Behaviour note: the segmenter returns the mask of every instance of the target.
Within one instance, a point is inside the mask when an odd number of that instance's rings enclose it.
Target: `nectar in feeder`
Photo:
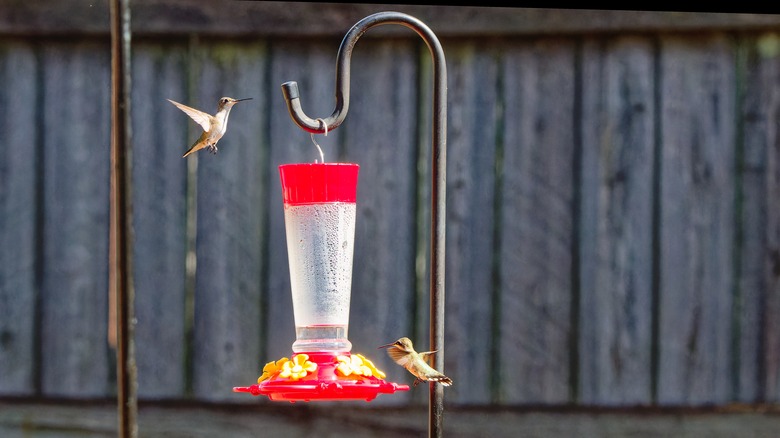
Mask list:
[[[280,171],[283,195],[286,234],[296,333],[296,340],[292,348],[294,352],[349,352],[353,346],[347,339],[350,302],[356,211],[356,197],[358,165],[349,163],[282,164]]]

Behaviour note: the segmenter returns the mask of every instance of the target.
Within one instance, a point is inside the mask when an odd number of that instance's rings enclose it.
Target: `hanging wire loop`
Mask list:
[[[315,133],[311,133],[311,139],[313,143],[317,149],[319,153],[321,161],[321,163],[325,163],[324,155],[323,151],[321,147],[317,142],[315,138]],[[327,126],[321,118],[315,119],[320,122],[324,127],[324,135],[326,136],[328,135],[328,131]]]

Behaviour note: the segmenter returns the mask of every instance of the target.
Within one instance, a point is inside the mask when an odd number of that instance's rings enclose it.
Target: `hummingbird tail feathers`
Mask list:
[[[184,158],[193,153],[204,148],[208,147],[212,152],[216,153],[216,144],[211,145],[208,141],[206,133],[204,133],[187,151],[183,156]]]
[[[444,386],[450,386],[454,383],[451,379],[443,375],[439,376],[429,377],[424,379],[416,378],[413,384],[416,387],[420,383],[425,381],[436,382],[440,383]]]
[[[442,375],[438,376],[435,376],[428,379],[428,380],[441,383],[444,386],[450,386],[454,383],[453,382],[449,377]]]

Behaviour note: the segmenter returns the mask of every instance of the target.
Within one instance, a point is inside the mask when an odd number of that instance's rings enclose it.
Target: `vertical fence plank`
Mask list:
[[[654,62],[652,42],[639,38],[620,38],[606,41],[592,40],[587,42],[583,50],[582,147],[582,173],[580,219],[580,330],[579,334],[580,380],[580,398],[584,403],[607,404],[645,404],[651,402],[652,276],[654,125]]]
[[[37,164],[39,160],[37,149],[39,134],[36,128],[36,115],[40,109],[36,107],[38,89],[37,78],[37,68],[34,49],[30,44],[4,43],[0,46],[0,83],[5,84],[0,100],[0,129],[4,134],[4,140],[0,144],[0,371],[0,394],[22,395],[35,393],[36,387],[36,302],[38,280],[36,276],[37,251],[36,236],[39,207],[38,202],[39,178]]]
[[[270,113],[270,157],[268,163],[269,192],[265,204],[269,214],[268,265],[266,284],[268,308],[265,338],[267,356],[264,361],[276,360],[283,356],[290,357],[292,344],[295,340],[295,328],[291,294],[283,206],[278,166],[289,163],[312,162],[319,159],[319,154],[308,133],[300,129],[290,118],[280,87],[282,83],[289,81],[298,82],[303,110],[311,117],[327,117],[334,110],[334,71],[338,40],[327,42],[281,42],[274,47],[267,100]],[[327,162],[335,160],[343,131],[341,127],[325,135],[315,136],[322,148]]]
[[[339,160],[360,164],[351,302],[349,338],[353,345],[353,352],[364,354],[389,376],[390,381],[408,382],[410,376],[393,362],[384,351],[375,348],[404,336],[412,337],[414,294],[416,173],[417,85],[417,47],[407,41],[380,42],[367,39],[359,42],[353,54],[352,62],[350,111],[341,128],[344,150]],[[397,404],[409,400],[410,393],[401,393],[391,396],[378,398],[376,403]]]
[[[776,94],[773,90],[773,68],[776,68],[775,54],[761,53],[756,38],[749,37],[739,40],[737,84],[742,94],[739,111],[741,135],[740,154],[736,159],[739,180],[737,212],[738,270],[737,285],[739,337],[738,350],[739,368],[735,376],[737,388],[736,398],[743,403],[763,400],[772,390],[764,387],[762,332],[765,313],[763,309],[766,303],[768,246],[767,242],[768,176],[767,171],[768,143],[772,140],[770,132],[772,105],[776,104]],[[767,332],[767,337],[774,336]]]
[[[432,140],[433,127],[434,61],[428,49],[422,49],[418,55],[418,103],[417,158],[416,220],[416,259],[414,276],[415,299],[413,310],[415,315],[412,339],[417,340],[419,349],[430,344],[431,332],[431,311],[432,313],[430,266],[431,262],[432,228],[431,218],[432,214],[432,171],[434,166]],[[419,394],[412,394],[412,403],[423,404],[429,403],[429,392]],[[447,301],[445,295],[445,349],[444,372],[448,372],[446,322],[447,314]],[[444,41],[442,42],[446,60],[453,47],[457,47],[457,43]],[[449,103],[451,96],[450,78],[448,77],[448,118],[449,120]],[[447,282],[446,259],[452,251],[448,250],[445,259],[445,287]],[[452,128],[448,119],[448,133]],[[448,158],[448,167],[452,160]],[[445,392],[445,404],[448,403]]]
[[[413,308],[414,324],[412,338],[421,342],[430,342],[431,285],[430,276],[432,226],[431,219],[432,211],[431,196],[432,184],[431,177],[433,164],[432,153],[433,111],[433,96],[434,80],[433,61],[429,50],[422,50],[418,55],[418,98],[419,102],[417,140],[417,177],[416,200],[416,259],[414,276],[415,300]],[[415,395],[414,402],[428,404],[429,393],[422,395]],[[446,256],[445,259],[445,352],[447,348],[446,341]],[[444,43],[445,57],[451,47]],[[446,351],[443,371],[447,371]]]
[[[780,127],[778,120],[780,109],[780,36],[776,33],[767,33],[748,43],[748,58],[745,81],[746,88],[743,111],[744,124],[744,157],[742,169],[742,192],[743,200],[741,229],[743,233],[740,288],[743,292],[758,295],[760,300],[754,311],[759,313],[757,320],[748,321],[759,325],[753,333],[757,337],[759,356],[748,355],[744,347],[741,353],[745,356],[745,364],[741,368],[756,366],[758,377],[755,382],[748,381],[752,376],[742,376],[740,399],[753,396],[742,387],[755,383],[758,399],[776,403],[780,398],[780,209],[777,201],[780,197]],[[756,316],[745,313],[742,320]],[[745,335],[752,334],[747,330],[742,330]]]
[[[186,48],[181,45],[165,46],[139,43],[134,46],[133,63],[133,186],[134,265],[135,310],[137,322],[135,329],[138,373],[138,394],[143,398],[182,397],[185,391],[185,320],[186,193],[187,165],[181,156],[189,142],[187,124],[192,123],[187,116],[164,99],[169,98],[179,102],[186,102]]]
[[[89,43],[47,45],[43,52],[44,84],[44,126],[39,127],[44,135],[44,193],[42,315],[43,394],[61,396],[105,396],[108,390],[109,370],[107,339],[108,205],[109,183],[110,72],[109,51],[105,45]]]
[[[492,359],[493,334],[492,329],[494,288],[492,266],[494,255],[496,144],[501,112],[498,90],[499,65],[496,51],[490,49],[490,45],[461,44],[450,46],[447,54],[449,89],[448,129],[447,218],[447,275],[445,373],[458,383],[447,391],[448,401],[464,404],[483,404],[491,401],[491,374],[496,371]]]
[[[569,373],[571,324],[572,215],[573,193],[575,54],[573,43],[562,40],[542,40],[507,49],[503,68],[506,109],[502,199],[500,270],[501,279],[500,320],[501,337],[500,341],[501,399],[505,402],[563,403],[569,399],[570,389]]]
[[[732,46],[723,36],[699,39],[664,37],[661,45],[662,145],[661,158],[660,289],[659,378],[658,401],[663,404],[688,403],[692,404],[725,402],[730,398],[732,379],[731,357],[732,315],[734,212],[734,138],[735,84]]]
[[[214,114],[219,98],[223,96],[238,98],[251,97],[255,99],[237,104],[231,112],[227,132],[218,145],[219,151],[215,156],[206,150],[198,151],[196,267],[193,383],[195,396],[209,400],[235,399],[247,401],[246,395],[232,393],[232,387],[253,383],[262,368],[260,364],[262,277],[266,187],[264,167],[267,153],[264,97],[267,52],[264,44],[215,43],[204,47],[197,103],[191,105]]]

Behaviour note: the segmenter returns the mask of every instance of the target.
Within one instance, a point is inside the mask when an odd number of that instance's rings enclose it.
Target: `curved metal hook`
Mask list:
[[[301,107],[300,96],[297,82],[293,81],[286,82],[281,85],[284,97],[287,103],[289,113],[296,124],[307,132],[321,134],[326,130],[331,131],[341,125],[345,118],[349,109],[351,56],[356,42],[366,31],[376,26],[388,24],[399,24],[414,30],[427,44],[434,59],[434,84],[441,84],[446,96],[446,71],[444,54],[438,39],[428,26],[415,17],[400,12],[380,12],[364,18],[355,24],[347,33],[341,43],[338,54],[336,68],[336,105],[332,114],[326,118],[322,118],[326,124],[326,128],[315,118],[307,116]],[[434,103],[440,99],[434,96]]]
[[[430,267],[430,349],[434,351],[431,365],[443,372],[444,344],[444,316],[446,193],[446,103],[447,81],[444,53],[438,39],[429,27],[416,18],[399,12],[381,12],[369,16],[356,23],[345,36],[339,49],[336,68],[336,106],[331,116],[324,118],[310,118],[302,111],[297,83],[292,81],[281,85],[291,117],[299,127],[311,133],[321,133],[334,130],[344,121],[349,108],[350,80],[350,59],[356,41],[370,28],[386,24],[399,24],[412,29],[425,41],[433,58],[433,125],[431,182],[431,244]],[[440,384],[431,383],[429,398],[429,436],[442,437],[443,390]]]

